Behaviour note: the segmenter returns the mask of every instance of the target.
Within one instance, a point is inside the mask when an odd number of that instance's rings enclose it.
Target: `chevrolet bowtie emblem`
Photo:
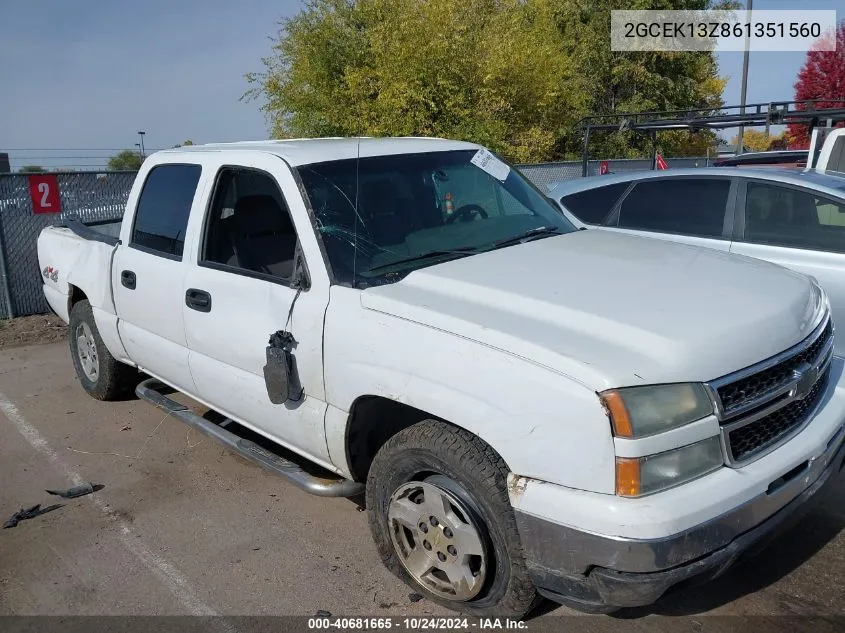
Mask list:
[[[817,367],[804,364],[794,371],[794,376],[796,380],[796,384],[793,391],[795,399],[802,399],[807,396],[819,378],[819,371]]]

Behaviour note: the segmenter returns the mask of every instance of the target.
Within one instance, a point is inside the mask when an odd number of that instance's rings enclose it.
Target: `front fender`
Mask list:
[[[327,351],[325,369],[328,404],[347,412],[361,395],[375,395],[401,402],[463,427],[494,447],[515,474],[576,488],[611,494],[614,489],[614,449],[609,424],[596,394],[573,380],[524,359],[433,328],[361,308],[358,291],[334,286],[326,320],[325,347]]]

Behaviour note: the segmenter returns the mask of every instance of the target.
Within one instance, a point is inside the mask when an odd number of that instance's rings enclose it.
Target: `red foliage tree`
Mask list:
[[[835,35],[836,41],[836,50],[827,51],[810,50],[795,83],[795,100],[821,99],[816,108],[845,107],[844,103],[832,101],[845,99],[845,20],[839,24]],[[790,147],[794,149],[807,149],[809,145],[808,127],[804,125],[789,125]],[[829,38],[835,37],[832,33],[825,36]]]

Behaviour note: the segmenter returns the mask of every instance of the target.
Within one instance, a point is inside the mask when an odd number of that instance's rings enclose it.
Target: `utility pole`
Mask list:
[[[144,139],[145,131],[138,131],[138,135],[140,136],[140,147],[142,161],[145,157],[144,142]],[[744,99],[743,102],[744,104]]]
[[[741,111],[744,116],[745,110],[747,87],[747,83],[750,49],[750,28],[746,33],[744,52],[742,76],[741,95],[740,99]],[[740,125],[738,131],[736,153],[743,154],[743,148],[744,126]],[[753,0],[746,0],[746,12],[752,12]],[[750,15],[747,13],[748,20],[750,23]]]

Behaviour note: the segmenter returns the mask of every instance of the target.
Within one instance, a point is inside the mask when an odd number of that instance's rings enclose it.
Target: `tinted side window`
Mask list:
[[[292,276],[297,236],[285,200],[274,178],[265,172],[244,168],[224,168],[218,174],[214,195],[208,217],[202,253],[202,262],[221,265],[228,269],[252,272],[288,280]]]
[[[587,223],[600,224],[608,214],[618,199],[631,183],[618,183],[584,191],[566,196],[561,199],[561,203],[580,220]]]
[[[202,167],[198,165],[173,164],[157,166],[151,170],[143,186],[135,215],[134,226],[130,244],[161,253],[181,258],[189,215]]]
[[[730,181],[726,179],[665,179],[638,183],[621,204],[619,220],[619,227],[706,237],[721,237],[730,185]]]
[[[745,241],[751,242],[825,251],[845,252],[845,202],[824,198],[809,192],[761,183],[749,182],[747,186],[745,213],[746,223],[744,237]]]

